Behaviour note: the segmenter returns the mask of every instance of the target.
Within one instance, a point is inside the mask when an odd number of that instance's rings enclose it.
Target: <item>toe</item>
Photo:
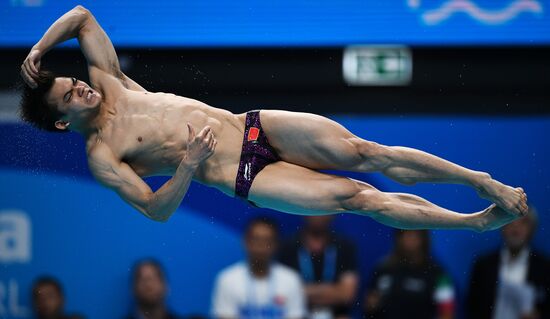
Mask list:
[[[517,216],[522,216],[523,214],[523,207],[521,203],[522,202],[520,202],[516,204],[510,212]]]
[[[523,217],[526,213],[527,213],[528,209],[527,205],[525,203],[521,203],[520,208],[520,212]]]

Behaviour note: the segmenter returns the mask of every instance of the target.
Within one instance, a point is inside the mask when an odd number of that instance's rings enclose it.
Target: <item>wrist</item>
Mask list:
[[[198,168],[199,164],[198,162],[191,160],[190,160],[186,155],[180,163],[180,166],[187,170],[192,171],[196,170]]]
[[[41,58],[45,52],[46,50],[40,46],[40,43],[36,43],[31,49],[31,53],[32,52],[34,51],[38,53],[39,58]]]

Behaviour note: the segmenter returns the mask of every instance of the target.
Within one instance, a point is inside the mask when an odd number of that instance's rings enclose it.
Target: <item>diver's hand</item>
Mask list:
[[[33,89],[37,87],[38,85],[36,81],[38,79],[39,73],[42,54],[39,49],[32,49],[26,58],[21,66],[21,75],[23,79],[26,83],[28,85]]]
[[[214,152],[217,142],[210,127],[208,126],[204,127],[198,134],[195,134],[195,131],[191,124],[187,123],[188,128],[189,132],[187,150],[186,154],[183,160],[184,163],[192,167],[196,167],[203,161],[210,157]]]

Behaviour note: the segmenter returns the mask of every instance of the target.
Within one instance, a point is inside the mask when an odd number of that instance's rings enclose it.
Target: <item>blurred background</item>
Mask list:
[[[152,257],[163,265],[170,286],[165,300],[176,313],[210,317],[215,278],[223,268],[245,257],[242,235],[249,219],[261,215],[276,219],[282,239],[305,229],[302,217],[253,208],[212,189],[194,183],[177,213],[164,225],[147,220],[95,182],[88,171],[82,138],[75,134],[58,135],[39,131],[19,121],[17,114],[19,98],[15,89],[21,63],[52,22],[79,3],[95,15],[115,46],[123,72],[150,91],[165,91],[189,97],[238,113],[263,107],[317,113],[330,117],[363,138],[385,144],[419,148],[470,168],[486,171],[507,184],[523,187],[538,212],[538,225],[531,242],[532,251],[550,254],[550,141],[550,0],[470,0],[222,1],[112,1],[1,0],[0,5],[0,283],[0,318],[34,318],[32,288],[36,278],[48,275],[62,282],[66,310],[92,318],[124,318],[138,302],[132,291],[132,265],[141,258]],[[474,260],[503,246],[501,232],[433,231],[431,235],[431,253],[453,282],[453,317],[468,318],[467,299]],[[359,318],[363,315],[375,268],[394,246],[394,231],[367,218],[340,214],[332,221],[331,232],[343,235],[355,245],[358,285],[348,316]],[[424,184],[411,187],[403,187],[377,174],[347,174],[386,191],[414,193],[444,207],[463,212],[479,211],[490,204],[463,186]],[[41,65],[62,74],[87,80],[86,63],[74,39],[45,55]],[[147,183],[157,188],[166,178],[150,178]],[[542,292],[550,299],[550,289]]]

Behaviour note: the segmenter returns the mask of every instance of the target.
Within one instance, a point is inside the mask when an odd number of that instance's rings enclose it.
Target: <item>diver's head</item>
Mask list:
[[[59,132],[66,132],[71,123],[84,123],[97,115],[102,97],[100,93],[93,89],[86,83],[75,78],[67,77],[57,77],[53,72],[41,70],[38,77],[35,80],[38,85],[35,89],[25,86],[22,91],[21,108],[21,115],[23,119],[37,127],[48,131]]]

